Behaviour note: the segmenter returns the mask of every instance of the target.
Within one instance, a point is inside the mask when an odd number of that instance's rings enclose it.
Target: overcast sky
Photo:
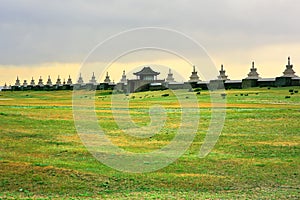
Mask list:
[[[26,72],[31,68],[41,75],[45,76],[51,73],[54,77],[56,70],[60,68],[62,73],[74,72],[73,68],[77,70],[79,65],[95,45],[113,35],[132,28],[153,26],[177,30],[191,37],[203,46],[217,66],[223,63],[231,79],[241,79],[248,73],[253,59],[257,63],[260,74],[264,77],[281,75],[287,60],[287,56],[291,56],[296,72],[300,73],[300,28],[298,20],[300,19],[300,1],[296,0],[177,0],[170,1],[154,0],[72,0],[0,0],[1,9],[0,16],[0,85],[5,81],[13,81],[17,73],[23,74],[28,79]]]

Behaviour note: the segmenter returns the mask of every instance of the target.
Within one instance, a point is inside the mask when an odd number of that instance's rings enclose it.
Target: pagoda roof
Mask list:
[[[151,69],[151,67],[144,67],[141,71],[133,73],[133,74],[138,76],[143,75],[152,75],[156,76],[160,74],[159,72],[156,72]]]

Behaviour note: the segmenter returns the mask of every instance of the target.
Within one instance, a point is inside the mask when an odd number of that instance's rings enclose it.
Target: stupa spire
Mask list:
[[[200,81],[199,76],[197,74],[196,68],[194,64],[193,69],[193,71],[191,76],[190,77],[189,83],[190,82],[196,82]]]
[[[52,83],[50,75],[48,75],[48,77],[47,84],[45,85],[52,86]]]
[[[291,64],[291,60],[289,56],[288,59],[288,65],[287,63],[286,68],[284,72],[282,73],[284,74],[283,77],[290,77],[294,78],[292,77],[298,77],[295,75],[295,71],[293,69],[293,65]]]
[[[95,84],[97,83],[94,72],[93,71],[92,77],[90,81],[90,83]]]
[[[174,82],[174,79],[173,74],[170,68],[169,67],[169,72],[166,79],[167,82]]]
[[[79,84],[83,84],[84,83],[81,72],[80,74],[77,82]]]
[[[72,80],[70,76],[70,74],[67,81],[68,86],[69,85],[71,85],[72,84]]]
[[[58,74],[57,82],[56,80],[56,85],[61,85],[61,79],[59,75]]]
[[[34,86],[35,84],[35,80],[34,82],[33,76],[30,83],[31,86]]]
[[[28,83],[27,84],[27,80],[24,80],[23,85],[23,87],[27,87]]]
[[[104,81],[104,83],[110,83],[111,82],[110,77],[107,71],[106,73],[106,77]]]
[[[257,74],[257,69],[255,67],[255,63],[253,60],[252,65],[250,69],[250,73],[249,71],[248,76],[246,79],[260,79],[258,72]]]
[[[38,83],[39,86],[43,86],[43,80],[41,76],[40,77]]]
[[[219,70],[220,74],[218,77],[219,80],[229,80],[227,75],[225,74],[226,72],[224,69],[223,63],[222,65],[221,63],[221,68],[220,72]]]
[[[127,82],[127,80],[125,70],[123,70],[122,79],[121,77],[120,83],[122,83],[126,84]]]
[[[15,86],[20,86],[20,81],[18,75],[15,83]]]

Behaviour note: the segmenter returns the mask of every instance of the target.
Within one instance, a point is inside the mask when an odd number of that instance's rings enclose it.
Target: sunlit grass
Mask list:
[[[181,158],[167,167],[151,173],[135,174],[119,172],[100,163],[88,152],[76,132],[73,119],[72,104],[72,91],[40,92],[36,91],[12,92],[0,92],[0,197],[8,196],[13,198],[29,196],[33,198],[48,197],[70,197],[137,198],[173,198],[177,199],[192,198],[227,198],[231,199],[244,198],[265,198],[282,199],[287,198],[294,199],[299,198],[300,134],[299,122],[300,116],[300,94],[289,95],[289,88],[253,88],[246,90],[227,90],[226,119],[222,133],[213,151],[206,157],[202,159],[198,158],[198,154],[210,121],[211,108],[210,95],[208,91],[201,91],[201,95],[197,95],[200,112],[200,122],[194,142]],[[136,138],[128,135],[117,126],[111,108],[111,96],[106,92],[97,91],[94,99],[81,99],[95,101],[95,112],[100,126],[106,133],[112,142],[125,150],[133,152],[150,152],[158,149],[168,144],[173,138],[180,126],[181,116],[178,100],[171,91],[146,92],[128,95],[119,94],[123,98],[129,101],[129,112],[132,120],[140,126],[148,125],[150,121],[148,109],[152,106],[157,104],[163,106],[168,115],[163,128],[155,135],[150,138]],[[114,114],[124,114],[125,110],[119,110]],[[166,93],[170,93],[169,97],[161,97]],[[188,91],[183,91],[183,95],[189,95]],[[286,100],[287,95],[292,97]]]

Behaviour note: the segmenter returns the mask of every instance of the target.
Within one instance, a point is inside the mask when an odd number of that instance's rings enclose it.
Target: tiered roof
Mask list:
[[[260,79],[259,74],[257,72],[257,68],[255,68],[255,64],[256,63],[252,62],[252,68],[251,68],[247,78],[245,79]]]
[[[219,70],[220,74],[218,77],[219,80],[226,80],[224,81],[229,80],[227,75],[225,74],[226,72],[224,69],[223,64],[222,63],[221,68],[220,72]]]
[[[152,75],[156,76],[160,74],[159,72],[156,72],[151,69],[151,67],[144,67],[141,71],[133,73],[133,74],[138,76],[145,75]]]
[[[189,83],[190,82],[196,82],[200,81],[198,74],[197,76],[197,72],[194,65],[193,67],[193,71],[191,76],[190,77]]]
[[[295,71],[291,68],[293,68],[293,66],[290,62],[290,57],[288,57],[288,65],[287,63],[286,68],[284,72],[282,73],[284,74],[283,77],[293,77],[291,78],[296,77],[298,76],[295,75]]]

